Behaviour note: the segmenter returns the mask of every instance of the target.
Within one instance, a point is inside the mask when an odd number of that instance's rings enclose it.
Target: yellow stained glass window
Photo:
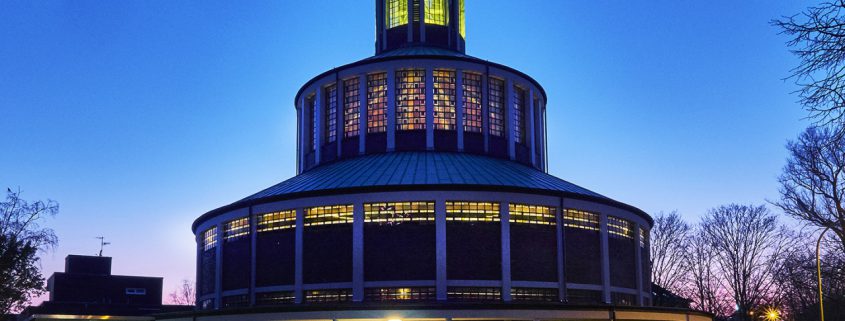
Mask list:
[[[353,205],[341,205],[325,206],[306,208],[303,226],[309,226],[352,223],[353,219]]]
[[[598,214],[578,210],[570,209],[566,209],[563,216],[564,222],[565,227],[585,229],[595,231],[600,231],[600,222]]]
[[[460,0],[458,1],[459,11],[459,15],[458,19],[459,27],[459,32],[461,37],[466,38],[465,21],[465,19],[464,0]]]
[[[448,0],[425,0],[425,23],[428,24],[441,25],[445,26],[448,25],[449,16],[448,11]]]
[[[549,225],[553,226],[556,225],[556,209],[553,207],[535,205],[519,204],[509,204],[509,223],[511,223],[545,225]]]
[[[250,230],[249,217],[243,217],[245,218],[236,219],[228,222],[224,224],[224,240],[229,241],[245,236],[249,235]]]
[[[214,226],[203,232],[203,239],[202,237],[203,245],[203,250],[206,251],[214,248],[217,244],[217,228],[218,227]]]
[[[396,125],[398,130],[426,130],[425,81],[425,69],[404,69],[396,71]]]
[[[500,217],[499,208],[500,204],[493,202],[477,202],[455,201],[446,201],[446,221],[489,222],[500,222]]]
[[[639,228],[640,240],[639,239],[641,248],[645,248],[648,242],[649,236],[649,231],[641,227]]]
[[[627,220],[620,218],[612,216],[608,216],[608,230],[609,236],[614,237],[618,237],[632,239],[634,238],[634,228],[633,223]]]
[[[284,211],[261,214],[257,216],[257,227],[256,225],[257,232],[265,232],[293,228],[296,226],[296,210],[286,210]]]
[[[408,22],[408,0],[386,0],[386,19],[387,29],[407,24]]]
[[[433,71],[433,107],[434,129],[441,130],[454,130],[456,125],[456,94],[455,71],[437,69]]]
[[[435,202],[391,202],[389,203],[364,203],[365,222],[370,223],[392,223],[416,221],[434,221],[435,217]]]

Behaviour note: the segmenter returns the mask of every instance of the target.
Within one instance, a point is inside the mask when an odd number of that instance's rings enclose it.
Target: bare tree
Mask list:
[[[782,33],[791,37],[787,44],[800,59],[799,65],[793,69],[791,78],[802,88],[797,91],[801,102],[810,113],[810,117],[817,119],[817,124],[842,124],[845,120],[845,0],[837,0],[810,7],[802,13],[772,21],[772,24],[780,28]]]
[[[193,282],[185,279],[182,282],[179,287],[175,289],[169,294],[170,302],[171,304],[180,305],[195,305],[195,288]]]
[[[759,305],[767,303],[777,295],[773,274],[787,248],[788,242],[784,235],[788,235],[791,231],[778,226],[776,216],[772,215],[765,206],[755,206],[731,204],[711,209],[703,219],[701,225],[707,244],[714,249],[713,257],[726,288],[737,306],[736,317],[742,320],[749,320],[748,312]]]
[[[691,307],[695,309],[711,313],[717,316],[727,316],[731,311],[729,302],[726,298],[726,292],[723,288],[721,282],[721,276],[714,260],[716,253],[716,249],[710,246],[707,241],[707,235],[701,229],[697,229],[691,237],[688,248],[688,253],[684,256],[685,262],[688,272],[684,289],[681,293],[691,300]]]
[[[681,292],[688,271],[686,255],[687,255],[690,237],[690,226],[682,220],[677,212],[673,211],[668,214],[661,212],[656,215],[651,233],[652,281],[656,284],[677,294]]]
[[[811,128],[802,133],[797,140],[788,143],[789,158],[779,179],[780,185],[780,201],[773,203],[789,215],[817,227],[830,228],[838,237],[844,249],[845,247],[845,201],[845,135],[836,135],[834,130],[827,128]]]

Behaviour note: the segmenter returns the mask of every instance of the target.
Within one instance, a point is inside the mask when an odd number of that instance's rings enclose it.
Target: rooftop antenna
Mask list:
[[[100,248],[98,256],[102,257],[102,254],[104,246],[112,244],[109,242],[105,242],[104,239],[105,239],[104,236],[95,237],[100,240]]]

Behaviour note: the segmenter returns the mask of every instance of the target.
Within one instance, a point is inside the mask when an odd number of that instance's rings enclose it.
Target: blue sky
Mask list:
[[[61,205],[61,213],[49,223],[61,239],[57,250],[42,255],[45,275],[62,270],[66,254],[94,254],[99,247],[95,236],[103,235],[112,243],[104,252],[114,257],[114,273],[165,276],[165,294],[182,279],[194,279],[195,255],[190,223],[198,216],[295,175],[295,114],[292,100],[300,85],[324,70],[373,55],[374,1],[34,1],[8,0],[0,3],[0,187],[20,187],[28,199],[55,198]],[[550,173],[647,211],[678,210],[691,222],[709,208],[730,202],[759,203],[777,198],[777,176],[787,156],[783,145],[809,124],[791,92],[797,88],[784,78],[797,61],[785,48],[786,38],[767,22],[782,15],[794,14],[811,3],[798,1],[467,1],[467,54],[518,68],[538,80],[548,92]]]

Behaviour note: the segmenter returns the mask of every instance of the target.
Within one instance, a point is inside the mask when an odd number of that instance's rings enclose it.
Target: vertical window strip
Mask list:
[[[250,231],[250,225],[248,217],[244,217],[227,222],[224,225],[224,241],[231,241],[238,238],[249,235]]]
[[[257,232],[264,232],[287,229],[295,228],[296,224],[296,210],[286,210],[283,211],[261,214],[257,216],[257,223],[256,228]]]
[[[462,38],[466,39],[465,20],[464,0],[459,0],[458,4],[459,6],[459,32]]]
[[[448,25],[448,4],[447,0],[425,0],[425,23],[428,24],[442,25],[444,26]]]
[[[316,99],[313,95],[309,98],[307,98],[308,110],[311,114],[310,125],[310,129],[309,131],[311,136],[310,143],[310,150],[315,152],[317,145],[317,140],[319,133],[317,122],[318,118],[317,117]]]
[[[511,223],[526,224],[545,225],[556,226],[556,208],[536,205],[516,204],[511,203],[509,206],[509,222]]]
[[[386,116],[387,100],[387,76],[385,72],[367,75],[367,133],[377,133],[386,132],[387,122]]]
[[[463,92],[462,99],[462,106],[464,113],[463,124],[465,132],[482,133],[482,93],[481,86],[482,79],[480,74],[463,72],[462,88]]]
[[[526,125],[525,121],[526,99],[525,101],[526,91],[518,86],[514,86],[513,91],[513,107],[514,132],[513,134],[515,143],[525,143],[525,134]]]
[[[386,11],[387,29],[407,24],[408,22],[408,13],[407,0],[388,0],[386,3]]]
[[[359,84],[359,79],[356,77],[343,81],[344,93],[344,137],[348,138],[359,136],[360,113]]]
[[[426,130],[426,124],[425,87],[425,69],[404,69],[396,71],[396,121],[398,130]]]
[[[455,71],[437,69],[433,71],[433,107],[434,129],[441,130],[454,130],[456,125],[456,96]]]
[[[504,97],[504,81],[499,79],[490,77],[488,80],[488,99],[489,135],[502,137],[504,133],[504,112],[505,102]]]
[[[649,231],[641,227],[639,228],[640,240],[639,244],[641,248],[645,248],[648,243],[649,239]]]
[[[446,220],[449,221],[486,222],[500,222],[500,203],[494,202],[477,202],[455,201],[446,201]]]
[[[612,216],[608,216],[608,230],[609,236],[613,237],[633,239],[634,237],[633,223],[627,220],[620,218]]]
[[[433,222],[435,218],[435,202],[401,202],[379,203],[364,203],[365,223],[388,223],[429,221]]]
[[[325,88],[325,106],[324,137],[326,137],[328,143],[335,142],[337,138],[337,85],[335,84]]]
[[[206,251],[213,249],[217,244],[217,228],[218,227],[214,226],[210,228],[203,232],[203,250]]]
[[[349,205],[339,205],[325,206],[306,208],[303,226],[331,225],[332,224],[348,224],[353,222],[353,205]]]
[[[598,214],[572,209],[564,209],[564,226],[567,227],[583,229],[595,231],[600,231],[600,219]]]

